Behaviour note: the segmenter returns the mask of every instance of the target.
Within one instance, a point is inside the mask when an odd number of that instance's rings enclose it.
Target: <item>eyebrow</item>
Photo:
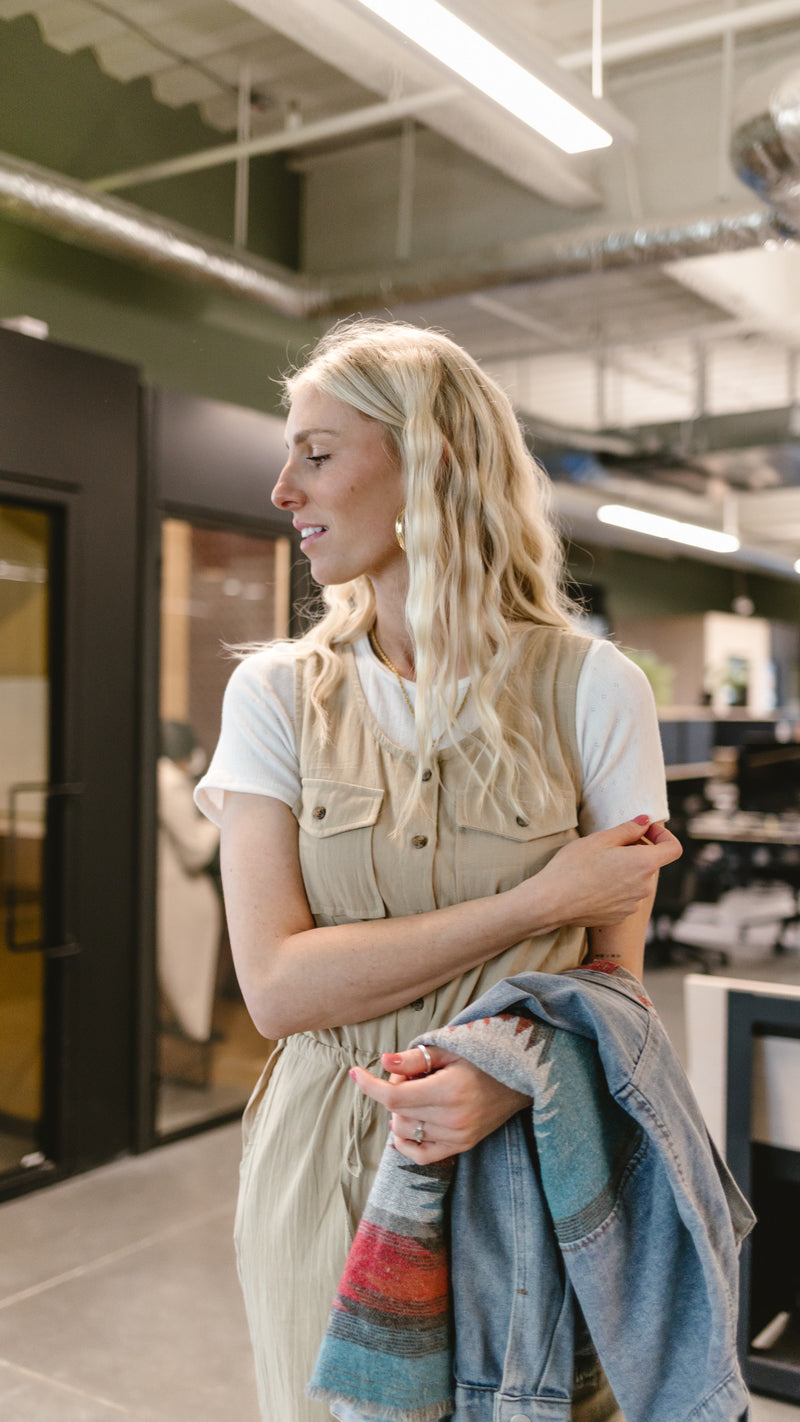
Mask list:
[[[339,432],[334,429],[323,427],[311,427],[294,432],[292,439],[292,443],[296,445],[301,443],[308,439],[310,436],[323,434],[328,435],[335,435]],[[289,447],[288,440],[285,446]]]

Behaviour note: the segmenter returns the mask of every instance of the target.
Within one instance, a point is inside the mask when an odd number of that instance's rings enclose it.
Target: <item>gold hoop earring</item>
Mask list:
[[[405,531],[405,505],[400,510],[395,521],[395,535],[398,543],[402,551],[406,552]]]

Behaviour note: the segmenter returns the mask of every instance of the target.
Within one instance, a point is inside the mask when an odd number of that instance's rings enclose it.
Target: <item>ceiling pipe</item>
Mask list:
[[[714,216],[666,226],[640,224],[614,230],[584,229],[410,267],[406,263],[382,273],[371,271],[329,278],[323,286],[278,265],[247,254],[117,198],[92,192],[83,184],[0,153],[0,212],[57,238],[245,299],[249,302],[297,318],[328,317],[503,286],[658,263],[689,257],[756,247],[778,233],[769,211]]]
[[[382,309],[495,288],[548,281],[560,278],[666,263],[680,259],[750,249],[787,235],[768,210],[735,214],[728,211],[672,224],[631,224],[610,230],[606,227],[572,229],[563,233],[417,264],[412,269],[396,266],[376,276],[375,271],[329,276],[324,314],[343,315],[349,311]]]
[[[660,30],[654,30],[603,44],[602,54],[603,65],[608,66],[693,46],[757,28],[765,28],[787,22],[800,16],[800,0],[764,0],[764,2],[689,21]],[[592,48],[561,55],[558,62],[566,69],[571,71],[591,67],[593,55]]]
[[[93,194],[85,185],[0,153],[0,212],[57,238],[173,276],[232,294],[291,317],[304,318],[324,303],[327,294],[318,287],[314,287],[275,264],[239,252],[235,248],[115,198]]]

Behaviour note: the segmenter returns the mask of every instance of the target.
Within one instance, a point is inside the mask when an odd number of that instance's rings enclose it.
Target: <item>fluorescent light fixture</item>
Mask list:
[[[359,0],[363,5],[464,79],[567,153],[575,153],[606,147],[612,143],[612,135],[560,94],[521,66],[435,0]]]
[[[46,340],[49,336],[49,326],[44,320],[27,315],[21,315],[16,317],[7,317],[0,319],[0,327],[18,332],[37,339]]]
[[[602,522],[633,531],[677,542],[686,545],[720,553],[736,551],[740,546],[739,539],[733,535],[632,508],[616,505],[605,505],[597,508],[597,518]]]
[[[800,575],[800,558],[794,564],[794,570]]]

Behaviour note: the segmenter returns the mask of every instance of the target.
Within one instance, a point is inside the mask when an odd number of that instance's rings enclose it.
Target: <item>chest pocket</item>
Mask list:
[[[539,871],[563,845],[578,837],[576,804],[566,797],[527,819],[510,809],[499,808],[488,800],[478,809],[474,793],[463,792],[456,796],[455,862],[458,896],[460,901],[504,891]]]
[[[299,826],[299,849],[303,879],[312,913],[330,924],[385,917],[386,909],[378,888],[373,856],[373,836],[385,791],[332,780],[304,779],[302,787],[302,799],[297,815]]]

